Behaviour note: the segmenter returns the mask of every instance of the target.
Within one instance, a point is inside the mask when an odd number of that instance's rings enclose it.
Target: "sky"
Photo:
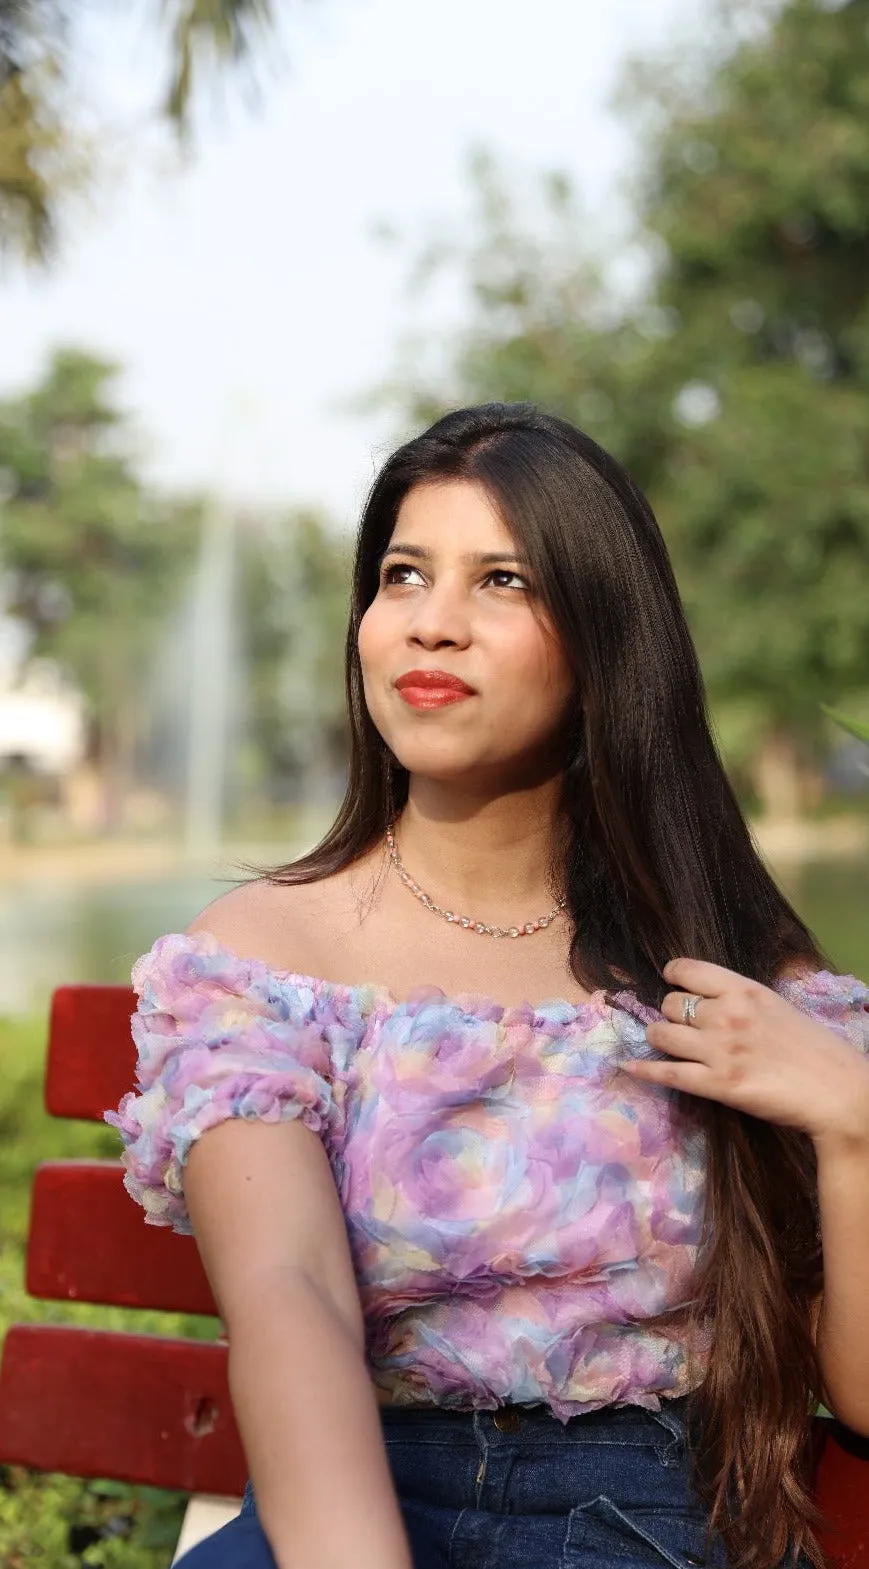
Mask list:
[[[623,186],[635,152],[630,133],[609,106],[625,57],[688,41],[703,16],[704,0],[464,0],[444,0],[426,9],[403,0],[306,0],[287,10],[280,60],[261,82],[257,104],[202,105],[194,151],[184,163],[149,117],[159,79],[141,2],[121,18],[96,5],[76,56],[78,96],[105,152],[104,178],[87,206],[73,212],[60,255],[46,274],[9,268],[0,277],[0,398],[33,384],[54,345],[74,344],[121,362],[120,393],[140,432],[145,475],[174,489],[213,489],[239,501],[320,505],[350,527],[377,468],[395,436],[395,416],[384,410],[361,417],[351,405],[388,375],[408,324],[436,339],[455,324],[448,295],[435,295],[421,313],[406,297],[411,262],[432,235],[459,230],[468,211],[468,149],[487,147],[519,186],[543,169],[564,169],[574,181],[595,233],[617,236],[627,224]],[[373,232],[381,222],[399,230],[402,243],[386,248]]]

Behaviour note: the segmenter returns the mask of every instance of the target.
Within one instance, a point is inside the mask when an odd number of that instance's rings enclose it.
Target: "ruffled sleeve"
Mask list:
[[[146,1222],[188,1233],[192,1230],[183,1195],[182,1171],[192,1145],[205,1131],[232,1117],[273,1121],[301,1118],[313,1131],[325,1132],[334,1113],[329,1045],[316,1018],[316,998],[312,987],[280,980],[262,963],[241,958],[222,948],[208,933],[164,935],[134,966],[131,981],[139,999],[131,1028],[138,1055],[135,1089],[123,1097],[117,1112],[105,1112],[105,1120],[118,1129],[124,1143],[125,1187],[144,1208]]]
[[[820,970],[777,981],[776,988],[788,1001],[846,1039],[863,1052],[869,1054],[869,986],[852,975],[839,975],[826,970]]]

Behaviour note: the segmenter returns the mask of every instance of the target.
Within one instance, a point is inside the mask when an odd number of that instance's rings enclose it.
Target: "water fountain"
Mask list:
[[[183,841],[186,860],[201,865],[218,857],[227,803],[231,719],[237,667],[235,598],[233,578],[235,558],[235,518],[229,505],[214,500],[205,512],[189,607],[189,691]]]

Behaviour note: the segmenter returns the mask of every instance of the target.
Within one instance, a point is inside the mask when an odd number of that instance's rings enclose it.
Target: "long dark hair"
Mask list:
[[[685,955],[709,960],[768,985],[791,966],[817,968],[828,961],[762,864],[725,773],[711,733],[702,678],[664,541],[648,502],[622,467],[583,432],[533,406],[494,404],[452,412],[397,450],[385,463],[370,493],[359,528],[346,652],[346,673],[351,745],[347,793],[332,828],[312,852],[267,874],[275,883],[318,881],[352,862],[381,841],[387,824],[407,800],[408,776],[384,743],[365,706],[357,641],[360,620],[377,592],[380,557],[389,542],[403,497],[416,485],[452,478],[484,486],[527,559],[576,676],[576,706],[568,727],[559,876],[573,921],[572,970],[582,986],[619,991],[626,981],[641,1000],[658,1007],[668,987],[660,972],[670,956]],[[706,1222],[692,1313],[698,1325],[711,1328],[711,1359],[693,1402],[697,1485],[738,1569],[770,1569],[796,1546],[818,1566],[825,1560],[812,1531],[810,1410],[820,1387],[810,1316],[822,1282],[813,1151],[809,1138],[712,1103],[693,1103],[709,1137]]]

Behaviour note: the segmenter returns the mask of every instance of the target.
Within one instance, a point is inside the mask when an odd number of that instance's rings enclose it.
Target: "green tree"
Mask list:
[[[178,724],[178,713],[163,714],[154,684],[167,658],[189,658],[189,652],[172,651],[173,630],[187,617],[193,568],[201,550],[205,504],[194,499],[181,503],[148,490],[138,477],[133,432],[118,406],[114,385],[117,367],[77,350],[57,351],[37,388],[0,405],[0,609],[20,630],[25,662],[42,658],[56,664],[86,699],[91,719],[91,760],[99,772],[108,824],[120,822],[125,795],[140,773],[156,768],[154,724]],[[285,514],[249,514],[239,522],[235,571],[240,660],[238,700],[243,767],[237,770],[242,814],[256,794],[273,801],[333,791],[346,757],[342,654],[349,590],[348,545],[320,513],[303,509]],[[173,776],[158,783],[178,790],[178,758]],[[173,731],[170,748],[183,754],[183,739]]]
[[[502,172],[488,152],[476,151],[469,165],[473,205],[470,222],[463,219],[459,234],[426,247],[414,268],[412,286],[420,294],[445,268],[457,272],[464,287],[468,321],[445,350],[440,341],[408,339],[399,349],[393,376],[373,394],[373,400],[395,407],[408,430],[459,402],[530,401],[563,414],[619,453],[643,482],[656,472],[660,448],[660,399],[654,394],[652,360],[658,356],[663,324],[652,299],[631,313],[619,310],[607,286],[607,259],[590,245],[588,220],[568,179],[557,172],[545,176],[531,206],[512,197]]]
[[[869,274],[865,268],[869,223],[865,197],[869,167],[869,3],[852,0],[836,8],[811,0],[791,0],[716,67],[700,91],[681,99],[662,124],[644,198],[644,222],[664,248],[655,301],[671,328],[671,337],[654,368],[676,418],[667,431],[652,488],[666,518],[713,694],[753,712],[764,733],[759,761],[798,805],[800,768],[824,740],[818,705],[825,700],[844,705],[869,685],[869,598],[864,589],[869,548]]]
[[[27,657],[48,658],[64,669],[87,698],[93,718],[93,754],[102,774],[109,815],[116,809],[131,769],[139,722],[137,698],[153,645],[193,552],[198,508],[167,503],[146,492],[136,476],[130,434],[112,390],[116,367],[74,349],[56,352],[41,383],[31,392],[0,405],[0,601],[23,633]]]
[[[0,0],[0,247],[31,257],[46,257],[56,240],[60,204],[71,189],[84,183],[91,173],[92,151],[74,128],[78,118],[72,67],[77,34],[93,7],[84,0]],[[273,36],[274,10],[271,0],[148,0],[166,59],[166,86],[161,110],[183,134],[188,130],[192,101],[200,77],[222,68],[244,66],[264,57],[267,44]]]
[[[730,38],[677,75],[647,68],[632,79],[647,86],[641,128],[648,153],[638,191],[639,231],[655,260],[643,299],[621,308],[604,286],[605,268],[590,255],[568,187],[550,178],[546,220],[532,237],[485,161],[477,167],[477,230],[456,255],[472,301],[471,321],[432,392],[404,392],[403,407],[416,417],[451,402],[527,396],[567,415],[619,454],[651,496],[670,545],[730,762],[744,767],[769,807],[798,808],[829,733],[820,702],[845,706],[869,686],[869,597],[864,590],[869,534],[869,276],[865,265],[869,228],[869,0],[791,0],[777,7],[745,0]]]
[[[247,692],[247,733],[256,761],[260,789],[274,800],[303,795],[311,799],[334,793],[336,777],[344,768],[347,744],[344,691],[344,638],[348,613],[350,566],[348,544],[318,511],[303,509],[292,513],[252,520],[245,532],[240,565],[240,591]]]

